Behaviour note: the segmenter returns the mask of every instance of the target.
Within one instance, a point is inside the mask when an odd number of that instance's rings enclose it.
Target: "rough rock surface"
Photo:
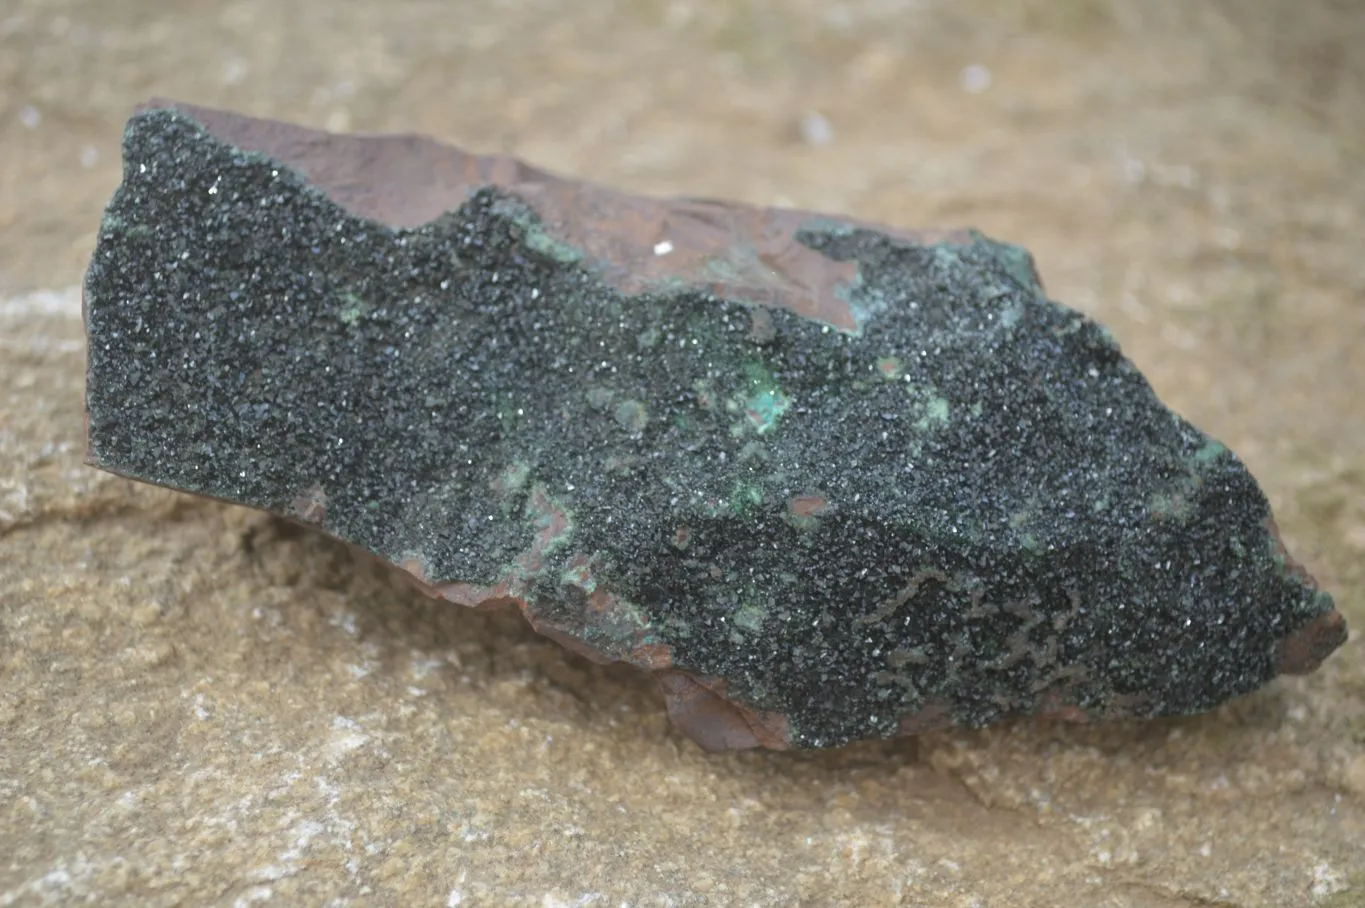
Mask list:
[[[657,672],[675,724],[708,749],[824,746],[1037,713],[1074,719],[1191,714],[1258,688],[1279,672],[1309,672],[1347,636],[1333,602],[1284,551],[1263,493],[1235,454],[1164,407],[1103,326],[1045,297],[1026,252],[970,232],[923,236],[795,211],[635,197],[409,136],[348,137],[159,101],[127,124],[123,182],[107,209],[84,289],[90,352],[87,397],[90,462],[126,476],[291,516],[403,568],[435,595],[483,609],[515,603],[537,630],[596,660],[624,662]]]

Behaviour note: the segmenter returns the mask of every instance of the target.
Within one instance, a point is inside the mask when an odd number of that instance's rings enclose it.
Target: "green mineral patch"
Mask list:
[[[938,394],[935,388],[908,384],[906,385],[913,402],[912,407],[919,415],[915,423],[916,428],[922,431],[929,431],[946,426],[950,423],[951,408],[948,400]]]
[[[619,426],[633,436],[641,435],[648,424],[648,414],[644,404],[635,400],[625,400],[618,404],[615,410],[615,418]]]
[[[945,241],[935,244],[932,248],[934,264],[939,268],[949,272],[956,272],[964,267],[961,253],[963,248],[962,244],[951,241]]]
[[[603,468],[608,474],[617,475],[626,475],[639,468],[640,464],[640,459],[638,455],[631,453],[612,453],[606,457],[603,463]]]
[[[762,433],[767,432],[775,426],[778,419],[789,407],[789,400],[780,392],[774,392],[764,391],[750,398],[745,408],[745,413],[757,432]]]
[[[737,455],[737,462],[744,463],[759,460],[766,460],[768,456],[768,448],[763,442],[756,440],[750,440],[742,446]]]
[[[504,469],[491,483],[493,490],[502,496],[510,496],[524,489],[530,474],[529,464],[519,461]]]
[[[561,575],[561,582],[579,588],[590,594],[596,590],[597,582],[588,564],[575,564],[564,571]]]
[[[502,198],[493,206],[495,212],[509,218],[523,231],[523,241],[527,248],[561,264],[574,264],[583,260],[584,254],[579,249],[552,236],[546,232],[540,219],[533,211],[524,204],[512,199]]]
[[[1009,243],[989,239],[972,230],[973,243],[987,246],[994,252],[995,258],[1003,264],[1011,276],[1018,280],[1021,285],[1037,289],[1033,257],[1025,248]]]
[[[1147,505],[1149,514],[1154,518],[1184,520],[1191,515],[1195,497],[1204,480],[1198,472],[1192,472],[1181,477],[1169,486],[1154,492],[1148,497]],[[1195,455],[1196,464],[1207,463],[1201,457],[1207,446]]]
[[[868,323],[887,308],[888,301],[885,295],[880,291],[867,285],[860,270],[849,280],[838,283],[834,290],[835,297],[847,305],[856,327],[850,334],[854,336],[861,336]]]
[[[152,237],[155,233],[151,227],[145,224],[137,223],[130,224],[122,218],[108,212],[104,217],[101,224],[102,230],[109,233],[122,231],[126,238],[143,239]]]
[[[588,404],[593,408],[597,410],[604,410],[610,406],[613,400],[614,396],[613,392],[609,389],[601,387],[593,387],[587,392],[586,397]]]
[[[762,630],[766,617],[766,610],[757,604],[751,603],[746,603],[735,612],[732,619],[735,626],[750,632],[757,633]]]
[[[1227,448],[1216,440],[1210,439],[1194,454],[1195,461],[1202,465],[1206,465],[1216,460],[1227,452]]]
[[[1148,500],[1148,511],[1153,517],[1183,520],[1189,515],[1191,507],[1188,498],[1178,492],[1168,491],[1154,493]]]
[[[562,584],[579,589],[594,599],[580,618],[581,624],[573,630],[598,651],[620,660],[628,660],[630,652],[639,645],[652,645],[660,642],[658,635],[651,632],[653,626],[648,614],[634,603],[612,592],[609,584],[598,577],[594,569],[600,556],[589,558],[576,557],[573,563],[559,575]]]
[[[1001,310],[999,316],[999,324],[1008,329],[1016,326],[1022,318],[1024,311],[1024,303],[1016,297],[1010,297],[1007,303]]]
[[[924,415],[915,424],[922,430],[928,429],[936,425],[945,426],[950,422],[949,411],[949,404],[947,400],[941,397],[933,396],[924,404]]]
[[[760,434],[770,431],[790,406],[790,400],[781,390],[768,370],[760,363],[752,361],[745,365],[745,396],[739,403],[752,429]]]
[[[658,346],[662,339],[662,332],[656,327],[650,327],[638,333],[636,338],[637,346],[641,352],[652,350]]]
[[[764,499],[763,491],[759,486],[739,481],[734,486],[729,501],[729,509],[732,514],[742,516],[761,505]]]
[[[341,296],[344,306],[339,313],[339,317],[344,324],[355,325],[366,313],[370,307],[359,295],[351,291],[343,291]]]
[[[910,383],[907,377],[905,386],[912,402],[912,411],[920,414],[915,424],[920,431],[928,431],[948,425],[951,419],[951,407],[949,401],[938,393],[937,389],[930,385],[918,385]]]
[[[849,237],[855,233],[857,228],[853,224],[833,217],[817,215],[803,223],[797,232],[798,239],[801,233],[823,234],[834,238]]]
[[[1080,331],[1085,327],[1087,321],[1084,316],[1077,315],[1078,316],[1069,319],[1063,324],[1052,329],[1052,334],[1057,338],[1067,337]]]
[[[553,238],[541,228],[537,228],[526,233],[525,242],[530,249],[562,263],[575,263],[581,260],[583,254],[570,245]]]

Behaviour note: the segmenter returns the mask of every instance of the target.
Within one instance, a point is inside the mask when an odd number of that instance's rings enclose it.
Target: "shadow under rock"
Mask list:
[[[344,592],[356,616],[356,634],[388,653],[422,654],[437,659],[453,650],[461,653],[466,671],[478,673],[482,685],[530,677],[533,687],[559,694],[551,700],[561,705],[570,703],[578,720],[593,723],[624,712],[663,716],[663,700],[650,676],[626,664],[600,665],[573,653],[535,632],[521,615],[512,608],[482,611],[431,597],[417,589],[398,570],[356,547],[274,515],[258,514],[241,531],[241,552],[261,581],[270,585]],[[528,702],[528,711],[547,707]]]
[[[901,772],[920,769],[953,787],[954,759],[939,759],[944,753],[975,754],[1002,763],[1018,757],[1038,764],[1077,753],[1103,761],[1118,759],[1153,766],[1177,766],[1189,750],[1225,755],[1228,765],[1249,759],[1249,743],[1284,725],[1291,700],[1280,682],[1203,715],[1079,724],[1024,717],[983,729],[952,728],[899,739],[857,742],[828,750],[758,751],[706,754],[667,722],[663,698],[649,674],[625,664],[598,665],[537,634],[515,610],[482,612],[432,598],[412,588],[398,571],[349,545],[275,516],[258,515],[241,529],[241,553],[265,584],[343,591],[356,612],[358,635],[390,652],[437,655],[456,649],[481,653],[477,666],[466,659],[466,670],[477,672],[485,686],[510,679],[530,680],[530,690],[548,695],[528,697],[525,709],[549,719],[563,719],[553,711],[568,708],[587,733],[606,739],[649,737],[671,749],[677,758],[708,760],[736,777],[803,779],[818,789],[854,779],[892,782]],[[929,780],[918,778],[917,791]]]

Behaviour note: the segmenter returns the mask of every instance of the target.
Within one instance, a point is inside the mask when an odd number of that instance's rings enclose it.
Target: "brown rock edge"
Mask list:
[[[802,210],[759,207],[700,199],[659,199],[628,194],[605,186],[566,178],[528,165],[510,156],[472,154],[424,136],[409,134],[339,134],[156,97],[137,110],[174,109],[191,116],[215,137],[242,150],[268,155],[305,176],[309,183],[351,214],[397,228],[416,228],[460,206],[477,188],[493,185],[516,195],[538,214],[549,236],[587,254],[602,279],[623,293],[632,294],[682,281],[690,286],[711,288],[716,295],[785,308],[845,331],[858,329],[852,313],[841,303],[842,289],[857,277],[854,262],[834,262],[793,239],[797,231],[815,220],[869,228],[919,244],[969,239],[966,230],[905,230]],[[667,254],[657,254],[655,245],[667,241]]]

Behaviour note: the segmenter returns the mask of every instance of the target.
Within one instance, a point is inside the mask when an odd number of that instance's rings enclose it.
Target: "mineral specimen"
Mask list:
[[[1283,551],[1264,495],[1235,454],[1165,408],[1104,327],[1045,296],[1027,252],[971,232],[929,234],[890,230],[853,220],[703,201],[638,198],[411,136],[341,136],[160,100],[138,111],[126,126],[124,179],[108,207],[86,281],[89,463],[114,473],[291,516],[406,570],[431,594],[472,607],[516,606],[537,630],[581,654],[655,672],[676,726],[707,749],[817,747],[1034,713],[1073,719],[1195,713],[1260,687],[1279,672],[1310,672],[1345,639],[1332,599]]]

